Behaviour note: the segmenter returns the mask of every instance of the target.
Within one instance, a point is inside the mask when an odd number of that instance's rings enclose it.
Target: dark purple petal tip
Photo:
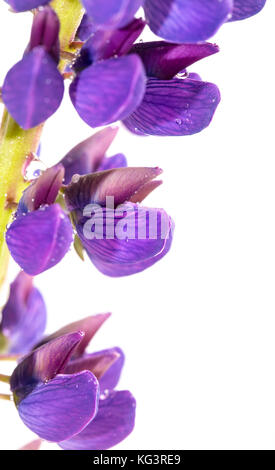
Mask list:
[[[137,11],[143,4],[144,0],[100,0],[100,2],[97,0],[81,0],[85,8],[87,13],[91,18],[96,26],[105,29],[111,29],[120,28],[128,24],[132,19]]]
[[[6,239],[8,247],[13,258],[26,273],[32,275],[36,275],[56,265],[65,255],[69,249],[73,238],[73,233],[70,221],[58,204],[55,204],[27,214],[18,218],[11,224],[6,233]]]
[[[23,272],[20,272],[10,287],[10,294],[7,302],[2,311],[2,320],[0,324],[0,330],[8,340],[8,352],[11,354],[26,354],[40,339],[44,331],[46,324],[46,307],[42,296],[38,290],[34,287],[32,278]]]
[[[58,64],[59,58],[59,36],[60,24],[58,16],[55,12],[50,6],[46,6],[45,8],[41,8],[34,16],[32,28],[30,42],[26,52],[28,52],[35,48],[39,46],[43,46],[44,48],[54,59]]]
[[[191,135],[200,132],[210,124],[216,109],[220,101],[220,93],[215,84],[195,80],[185,79],[159,80],[151,77],[148,82],[145,96],[142,103],[136,111],[123,122],[129,130],[136,134],[166,136],[178,136]]]
[[[103,450],[111,448],[126,438],[133,430],[135,422],[135,417],[136,403],[134,398],[129,391],[114,391],[107,394],[105,398],[99,400],[99,409],[95,418],[82,432],[70,439],[59,443],[61,448],[69,450]]]
[[[25,424],[27,426],[40,437],[49,441],[57,442],[71,438],[83,430],[94,417],[97,411],[98,401],[98,382],[91,372],[84,371],[73,375],[58,375],[47,383],[40,384],[28,395],[21,401],[18,407],[18,411],[21,418]]]
[[[233,4],[233,0],[145,0],[145,12],[146,18],[152,31],[163,39],[173,42],[178,43],[198,42],[206,40],[210,38],[228,18],[232,11]]]
[[[34,127],[48,119],[58,108],[62,100],[64,92],[64,84],[63,79],[57,68],[56,62],[46,51],[42,45],[34,49],[25,55],[23,59],[14,66],[8,73],[5,79],[2,91],[2,98],[8,110],[17,123],[24,129],[29,129]]]
[[[146,78],[144,68],[140,59],[137,55],[132,54],[127,56],[114,59],[109,59],[91,66],[82,71],[71,84],[70,89],[70,95],[72,102],[81,118],[92,127],[96,127],[106,125],[125,118],[133,112],[141,102],[145,92]]]

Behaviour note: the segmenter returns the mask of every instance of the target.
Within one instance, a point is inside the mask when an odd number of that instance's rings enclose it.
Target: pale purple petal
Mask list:
[[[72,241],[73,235],[71,224],[69,219],[58,204],[55,204],[30,213],[23,216],[19,217],[11,224],[6,233],[6,239],[8,247],[13,258],[26,273],[32,275],[36,275],[56,265],[65,255],[69,249]]]
[[[84,370],[88,370],[94,374],[99,381],[101,393],[102,392],[107,389],[113,389],[118,383],[121,371],[124,361],[124,355],[118,347],[105,350],[94,353],[87,354],[77,359],[72,359],[66,366],[63,372],[66,374],[72,374],[80,372]]]
[[[65,188],[65,196],[67,205],[70,211],[77,209],[82,210],[90,203],[95,203],[104,206],[106,203],[106,197],[110,196],[114,198],[114,206],[116,206],[130,200],[136,195],[141,192],[146,185],[156,178],[163,172],[159,167],[152,168],[146,167],[130,167],[124,168],[113,169],[93,174],[80,177],[77,182],[73,182]]]
[[[77,331],[81,331],[85,333],[81,340],[78,344],[73,353],[73,357],[77,357],[82,356],[86,348],[94,336],[101,327],[106,320],[110,317],[111,313],[104,313],[91,316],[85,318],[69,324],[50,335],[45,337],[36,347],[39,347],[63,335]]]
[[[233,21],[242,20],[257,14],[258,13],[262,10],[266,3],[266,0],[234,0],[234,6],[233,10],[232,17],[230,17],[229,21]]]
[[[44,331],[46,324],[46,307],[43,298],[38,289],[34,288],[32,278],[23,272],[20,272],[10,287],[10,292],[8,300],[2,311],[2,320],[0,324],[0,330],[5,335],[8,340],[8,352],[11,354],[26,354],[40,339]]]
[[[108,158],[106,157],[105,156],[97,170],[98,171],[103,171],[118,168],[122,168],[127,167],[127,162],[126,157],[122,154],[118,154]]]
[[[140,104],[144,95],[146,82],[146,78],[144,68],[140,59],[137,55],[132,54],[127,56],[116,59],[111,59],[98,63],[87,68],[79,74],[70,86],[70,95],[72,102],[81,118],[89,125],[93,127],[103,126],[124,118],[131,114]]]
[[[135,413],[136,403],[134,398],[129,391],[112,391],[106,398],[99,401],[99,410],[94,420],[80,433],[71,439],[59,443],[61,448],[69,450],[103,450],[111,448],[126,438],[133,430],[135,422]]]
[[[151,78],[148,82],[145,96],[139,108],[130,116],[123,121],[128,129],[134,133],[147,135],[170,136],[179,136],[195,134],[201,131],[209,125],[220,101],[220,94],[218,88],[214,84],[196,80],[182,79],[162,80]]]
[[[2,90],[2,98],[8,110],[17,123],[24,129],[29,129],[43,122],[53,114],[58,108],[62,100],[64,91],[64,86],[63,79],[57,68],[56,62],[46,51],[42,45],[34,49],[30,52],[7,73]]]
[[[151,29],[155,34],[164,39],[172,42],[179,43],[198,42],[206,40],[212,36],[227,19],[232,10],[233,4],[233,0],[145,0],[145,15]]]
[[[125,26],[131,21],[137,11],[142,5],[144,0],[81,0],[87,13],[91,18],[94,22],[96,26],[105,29],[113,29]]]
[[[98,399],[98,382],[91,372],[86,371],[73,375],[58,375],[47,383],[38,385],[28,396],[21,401],[18,407],[19,414],[25,425],[42,438],[47,440],[56,442],[71,438],[83,430],[94,417],[97,411]]]
[[[118,127],[108,127],[99,131],[84,141],[79,144],[67,153],[60,163],[65,167],[65,178],[64,183],[69,184],[74,174],[83,175],[92,173],[101,169],[102,162],[105,161],[105,154],[116,136],[118,131]]]
[[[127,203],[116,209],[114,217],[113,211],[108,209],[100,210],[96,210],[90,219],[85,217],[76,224],[76,229],[83,246],[94,265],[104,274],[113,277],[125,276],[137,273],[151,266],[162,258],[168,251],[171,245],[173,230],[173,224],[170,218],[163,210],[157,209],[147,208],[131,203]]]
[[[145,22],[141,19],[135,19],[124,28],[113,30],[97,30],[84,45],[82,48],[74,66],[74,70],[79,71],[98,61],[108,59],[114,57],[119,57],[128,53],[132,46],[143,30],[145,26]]]
[[[5,0],[15,11],[20,12],[30,10],[47,4],[51,1],[49,0]]]
[[[178,73],[185,69],[194,63],[204,58],[219,52],[219,49],[217,45],[209,43],[193,44],[173,44],[162,41],[153,41],[155,42],[138,43],[133,46],[131,52],[139,55],[143,62],[146,72],[149,77],[154,77],[165,80],[173,78]]]
[[[24,191],[19,203],[16,214],[17,218],[19,216],[38,209],[43,205],[50,205],[54,203],[56,199],[64,178],[65,170],[62,164],[58,164],[46,170]]]

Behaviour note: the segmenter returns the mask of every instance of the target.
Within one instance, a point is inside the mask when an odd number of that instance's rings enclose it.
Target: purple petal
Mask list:
[[[132,203],[128,203],[118,207],[115,212],[108,209],[95,211],[95,213],[90,219],[84,218],[76,224],[76,229],[83,246],[94,265],[104,274],[113,277],[125,276],[137,273],[151,266],[161,259],[169,250],[172,240],[173,228],[173,224],[169,216],[162,210],[142,207]]]
[[[49,0],[5,0],[15,11],[20,12],[30,10],[49,3],[51,1]]]
[[[86,41],[95,31],[95,26],[91,18],[85,13],[83,17],[79,27],[76,35],[78,39],[82,41]]]
[[[40,384],[25,398],[21,402],[18,407],[19,414],[25,425],[42,438],[47,440],[56,442],[70,438],[83,430],[94,417],[97,411],[98,399],[98,382],[91,372],[86,371],[73,375],[59,375],[45,384]]]
[[[64,178],[65,170],[62,164],[58,164],[44,171],[24,192],[21,198],[17,209],[16,216],[20,216],[29,212],[39,209],[43,205],[50,205],[54,203],[56,199]]]
[[[201,131],[209,125],[220,101],[220,94],[218,88],[214,84],[195,80],[185,79],[174,79],[167,81],[152,78],[148,80],[146,93],[142,103],[136,111],[123,122],[129,130],[138,134],[166,136],[179,136],[195,134]]]
[[[63,372],[66,374],[72,374],[80,372],[84,370],[88,370],[94,374],[99,381],[100,389],[102,392],[107,389],[113,389],[118,383],[124,361],[124,355],[119,348],[114,348],[90,354],[87,354],[77,359],[71,360],[66,366]]]
[[[108,127],[102,130],[101,130],[79,144],[67,153],[60,163],[65,167],[65,178],[64,183],[69,184],[74,174],[83,175],[98,171],[104,159],[105,154],[116,136],[118,131],[118,127]]]
[[[6,239],[8,247],[13,258],[26,273],[32,275],[36,275],[56,265],[65,255],[69,249],[72,241],[73,235],[71,224],[69,219],[58,204],[55,204],[29,213],[24,216],[19,217],[11,224],[6,233]]]
[[[101,377],[99,381],[100,389],[101,391],[112,390],[115,388],[119,381],[124,364],[125,360],[125,356],[123,352],[120,348],[116,347],[117,348],[113,348],[113,351],[119,355],[119,356],[115,362],[109,367]]]
[[[133,167],[127,168],[118,168],[80,177],[77,182],[73,182],[65,188],[65,196],[67,205],[69,210],[84,209],[87,204],[94,203],[104,206],[106,203],[106,197],[110,196],[114,198],[114,207],[129,200],[137,194],[150,182],[160,175],[163,171],[159,168]]]
[[[131,51],[131,52],[139,55],[143,62],[148,76],[155,77],[163,80],[172,79],[176,74],[185,69],[194,63],[204,58],[219,52],[219,49],[217,45],[209,43],[193,44],[183,44],[181,45],[168,43],[163,41],[154,41],[156,42],[141,43],[135,44]]]
[[[26,354],[37,343],[42,336],[46,325],[46,307],[43,298],[38,289],[33,286],[32,278],[23,272],[20,272],[10,287],[10,293],[9,298],[2,312],[2,320],[0,326],[0,330],[8,339],[8,352],[11,354]]]
[[[41,45],[30,52],[7,73],[2,90],[2,98],[8,110],[17,123],[24,129],[29,129],[43,122],[53,114],[58,108],[62,100],[64,91],[64,86],[63,79],[57,68],[55,61],[46,51]]]
[[[100,0],[100,2],[97,0],[82,0],[83,5],[88,14],[92,19],[96,25],[102,29],[111,29],[120,28],[128,24],[132,19],[137,11],[142,5],[144,0]]]
[[[43,46],[46,51],[52,56],[57,63],[59,62],[59,35],[60,25],[58,16],[55,12],[50,6],[46,6],[45,8],[38,10],[34,17],[33,22],[31,34],[31,38],[26,52],[30,52],[31,50],[39,46]]]
[[[80,54],[74,66],[74,70],[78,71],[82,70],[95,62],[108,59],[114,57],[119,57],[128,53],[136,40],[142,32],[145,26],[145,22],[141,19],[135,19],[124,28],[115,30],[99,30],[94,33],[81,49]]]
[[[232,17],[230,17],[229,21],[233,21],[242,20],[257,14],[258,13],[262,10],[265,5],[266,1],[267,0],[234,0],[234,6],[233,10]]]
[[[127,162],[126,157],[122,154],[118,154],[116,155],[108,158],[106,157],[105,156],[97,170],[98,171],[103,171],[118,168],[122,168],[127,167]]]
[[[24,398],[41,382],[47,382],[53,378],[64,369],[72,354],[83,338],[84,334],[83,332],[75,332],[55,339],[28,354],[17,366],[13,372],[10,382],[11,388],[14,395],[16,406]]]
[[[145,6],[144,6],[146,18],[152,31],[157,35],[166,40],[177,43],[199,42],[206,40],[212,36],[227,19],[232,10],[233,4],[233,0],[145,0]]]
[[[132,54],[127,56],[116,59],[111,59],[98,63],[87,68],[79,74],[70,86],[70,95],[72,102],[81,118],[92,127],[102,126],[125,118],[135,110],[141,102],[145,91],[146,79],[144,69],[141,61],[137,55]]]
[[[86,348],[94,336],[106,320],[110,317],[111,313],[105,313],[87,317],[78,321],[72,323],[60,329],[51,335],[44,338],[36,347],[46,344],[55,339],[66,334],[75,332],[76,331],[81,331],[85,333],[82,339],[74,350],[73,356],[76,357],[82,356]]]
[[[126,438],[133,430],[135,422],[135,413],[136,403],[134,398],[129,391],[112,391],[106,398],[99,401],[99,410],[94,420],[80,433],[71,439],[58,443],[62,449],[73,450],[103,450],[111,448]]]

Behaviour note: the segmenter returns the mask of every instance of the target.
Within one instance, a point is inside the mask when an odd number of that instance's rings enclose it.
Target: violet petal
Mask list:
[[[53,114],[58,108],[62,100],[64,92],[64,86],[63,79],[57,68],[55,61],[46,51],[43,46],[39,46],[26,54],[22,60],[12,67],[6,76],[2,90],[2,98],[8,110],[17,123],[24,129],[29,129],[43,122]]]
[[[20,12],[27,11],[47,4],[52,0],[5,0],[15,11]]]
[[[95,26],[92,19],[85,13],[83,17],[79,27],[77,31],[76,37],[81,41],[86,41],[95,31]]]
[[[169,250],[171,244],[173,232],[173,224],[169,216],[162,210],[142,207],[132,203],[127,203],[120,206],[118,214],[118,207],[114,215],[112,210],[105,209],[95,211],[95,214],[89,219],[84,218],[80,222],[76,224],[76,229],[83,246],[94,265],[104,274],[113,277],[131,275],[141,271],[151,266],[161,259]]]
[[[82,356],[86,348],[94,336],[106,320],[110,317],[111,313],[105,313],[103,314],[99,314],[87,317],[67,325],[50,335],[45,337],[36,347],[46,344],[53,340],[58,338],[66,334],[72,333],[76,331],[83,331],[85,334],[82,339],[74,350],[73,356],[76,357]]]
[[[172,136],[179,136],[195,134],[201,131],[209,125],[220,101],[220,94],[218,89],[215,84],[194,80],[184,79],[161,80],[154,78],[148,80],[146,92],[142,103],[136,111],[123,122],[127,128],[134,133],[147,135]]]
[[[137,11],[142,5],[144,0],[100,0],[100,2],[97,0],[82,0],[83,5],[87,13],[91,18],[94,22],[96,26],[105,29],[113,29],[122,27],[128,24],[132,19]]]
[[[38,289],[33,286],[32,278],[23,272],[20,272],[10,287],[10,294],[7,302],[2,311],[2,320],[0,324],[0,330],[8,339],[8,352],[11,354],[26,354],[40,339],[44,331],[46,324],[46,307],[43,298]]]
[[[145,0],[144,6],[146,18],[152,31],[157,35],[166,40],[177,43],[199,42],[206,40],[212,36],[227,19],[232,10],[233,4],[233,0]]]
[[[56,442],[71,438],[83,430],[94,417],[97,411],[98,399],[98,382],[91,372],[85,371],[78,374],[70,375],[58,375],[47,383],[38,385],[27,397],[23,399],[19,405],[18,410],[19,414],[25,425],[42,438],[47,440]]]
[[[230,17],[229,21],[235,21],[242,20],[257,14],[258,13],[262,10],[265,5],[266,1],[267,0],[234,0],[234,6],[233,10],[232,17]]]
[[[65,170],[62,164],[58,164],[46,170],[24,191],[19,203],[16,214],[17,218],[19,216],[38,209],[43,205],[52,205],[55,201],[62,184],[64,178]]]
[[[99,204],[103,206],[106,204],[106,197],[110,196],[114,198],[114,206],[116,206],[130,200],[136,194],[147,184],[159,176],[162,172],[161,168],[131,167],[126,168],[117,168],[80,177],[77,182],[73,182],[65,188],[65,196],[67,205],[70,210],[83,210],[88,204],[93,203]]]
[[[59,36],[60,24],[59,19],[56,13],[50,6],[47,6],[38,10],[34,17],[33,22],[30,41],[26,52],[28,52],[35,48],[39,46],[43,46],[46,51],[52,56],[57,63],[59,62]]]
[[[19,217],[11,224],[6,233],[6,241],[11,254],[14,259],[27,274],[36,275],[56,265],[65,255],[69,249],[72,241],[73,235],[71,224],[69,219],[57,203],[39,210],[29,213],[24,216]]]
[[[147,75],[151,77],[155,77],[163,80],[172,79],[176,74],[185,69],[194,63],[204,58],[216,53],[220,50],[217,45],[209,43],[191,44],[173,44],[162,41],[155,41],[153,42],[139,43],[134,45],[131,52],[139,55],[142,60],[146,70]]]
[[[105,60],[114,57],[119,57],[128,53],[136,40],[142,32],[145,26],[145,22],[141,19],[135,19],[124,28],[113,30],[97,30],[84,45],[81,50],[74,67],[75,71],[80,71],[94,63],[101,60]]]
[[[131,114],[138,106],[141,102],[145,92],[146,78],[144,69],[141,60],[137,55],[132,54],[127,56],[116,59],[111,59],[98,63],[87,68],[80,73],[72,83],[70,87],[70,95],[72,102],[81,118],[89,125],[93,127],[103,126],[124,118]]]
[[[123,352],[120,348],[116,347],[111,350],[117,353],[119,357],[118,358],[105,372],[101,377],[99,380],[99,383],[101,392],[107,390],[113,390],[117,385],[120,379],[121,374],[124,364],[125,360],[125,356]]]
[[[105,154],[116,136],[118,131],[118,127],[108,127],[101,130],[94,134],[90,137],[76,146],[66,154],[66,155],[60,162],[65,168],[65,178],[64,183],[67,184],[71,183],[72,176],[76,174],[83,175],[98,171],[104,159]]]
[[[108,158],[106,157],[105,156],[97,170],[98,171],[103,171],[118,168],[122,168],[127,167],[127,162],[126,157],[122,154],[118,154]]]
[[[49,381],[62,371],[76,348],[83,338],[84,334],[83,332],[74,332],[55,339],[29,353],[17,366],[13,372],[10,382],[11,390],[15,395],[15,400],[16,406],[24,398],[40,383]]]
[[[135,420],[135,413],[136,403],[134,398],[129,391],[113,391],[104,399],[99,400],[99,410],[94,420],[80,433],[71,439],[58,443],[62,449],[75,450],[104,450],[113,447],[127,437],[133,431]]]

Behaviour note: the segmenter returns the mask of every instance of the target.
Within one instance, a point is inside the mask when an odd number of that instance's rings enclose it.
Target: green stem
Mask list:
[[[0,289],[5,279],[8,265],[9,255],[5,240],[5,234],[6,226],[10,223],[12,216],[14,203],[18,202],[26,184],[23,179],[22,168],[26,158],[30,154],[36,152],[40,139],[43,127],[43,124],[31,130],[23,130],[13,119],[6,110],[4,110],[0,132],[0,239]],[[60,23],[60,43],[62,51],[75,52],[70,43],[74,40],[76,32],[84,13],[80,0],[52,0],[51,5],[59,15]],[[63,72],[66,62],[63,58],[58,66],[61,72]]]
[[[10,376],[4,375],[5,374],[0,374],[0,382],[1,382],[9,384],[10,382]]]
[[[0,399],[1,399],[9,401],[13,401],[13,399],[12,395],[8,394],[0,394]]]

